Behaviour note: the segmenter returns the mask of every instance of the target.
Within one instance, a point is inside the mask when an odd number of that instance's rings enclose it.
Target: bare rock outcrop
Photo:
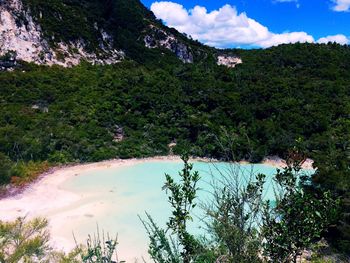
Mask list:
[[[217,58],[217,64],[219,65],[223,65],[227,67],[232,68],[236,67],[236,65],[241,64],[243,63],[242,59],[238,57],[234,56],[224,55],[219,55]]]
[[[10,53],[14,53],[17,60],[37,63],[35,64],[52,65],[57,64],[65,67],[77,65],[83,60],[96,64],[113,64],[121,61],[124,57],[124,52],[116,50],[112,48],[113,39],[105,32],[101,28],[101,33],[104,41],[100,45],[100,51],[95,53],[86,51],[84,40],[80,40],[75,42],[67,43],[59,42],[54,48],[49,45],[48,41],[44,38],[42,30],[40,25],[36,23],[31,15],[29,10],[25,10],[21,0],[0,0],[0,57],[3,57]]]
[[[187,63],[193,63],[193,56],[192,52],[189,47],[176,38],[175,36],[163,30],[151,25],[149,33],[144,37],[144,42],[146,47],[151,48],[164,48],[169,50],[175,54],[182,62]]]

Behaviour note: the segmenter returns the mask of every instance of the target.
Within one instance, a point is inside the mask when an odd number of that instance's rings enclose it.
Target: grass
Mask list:
[[[54,165],[46,161],[41,162],[37,162],[31,161],[27,163],[22,162],[17,164],[15,168],[14,169],[14,176],[11,177],[11,184],[12,184],[18,187],[22,187],[34,181],[42,174],[50,170],[53,166]]]

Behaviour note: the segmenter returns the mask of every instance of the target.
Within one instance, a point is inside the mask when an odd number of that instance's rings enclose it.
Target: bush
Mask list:
[[[251,174],[242,180],[242,171],[239,164],[228,164],[228,167],[220,171],[221,179],[214,179],[213,186],[213,200],[208,204],[204,206],[206,213],[209,218],[208,226],[209,232],[212,236],[212,246],[211,250],[215,253],[217,259],[224,259],[228,262],[239,262],[246,263],[263,262],[259,256],[263,238],[259,230],[259,223],[261,219],[262,206],[263,188],[265,181],[265,175],[259,174],[255,175]]]
[[[149,254],[155,262],[161,263],[165,262],[178,263],[188,263],[194,261],[198,253],[199,249],[199,242],[187,231],[187,222],[192,219],[190,212],[196,205],[195,201],[197,190],[197,184],[199,180],[199,175],[196,171],[192,173],[193,165],[189,163],[189,157],[186,155],[181,158],[184,162],[184,167],[179,174],[181,179],[180,183],[176,183],[170,175],[166,174],[166,182],[163,189],[170,192],[168,199],[173,210],[172,215],[167,223],[168,230],[164,230],[158,227],[153,220],[150,215],[147,214],[147,221],[141,219],[144,225],[150,239]],[[172,231],[169,237],[167,234],[168,231]]]
[[[13,168],[14,164],[13,163],[8,156],[0,152],[0,185],[10,183],[12,174],[13,172]]]
[[[264,208],[262,232],[265,240],[264,245],[264,253],[269,261],[276,262],[297,262],[297,260],[305,249],[310,249],[312,245],[319,241],[323,234],[332,223],[336,222],[338,216],[339,200],[333,198],[330,192],[323,192],[307,191],[305,179],[300,175],[301,164],[306,160],[302,158],[300,159],[293,159],[283,171],[278,170],[275,179],[277,183],[276,196],[276,204],[272,205],[268,201]]]
[[[23,262],[44,262],[49,259],[51,250],[48,244],[49,238],[49,233],[47,230],[47,220],[38,218],[28,221],[23,218],[19,218],[13,222],[4,222],[0,221],[0,262],[12,263]]]

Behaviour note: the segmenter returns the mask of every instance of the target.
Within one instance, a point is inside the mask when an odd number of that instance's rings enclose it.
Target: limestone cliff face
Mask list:
[[[33,21],[31,16],[23,10],[22,3],[18,0],[4,0],[0,2],[0,55],[4,55],[11,51],[14,51],[19,59],[30,62],[43,63],[52,59],[52,53],[49,48],[47,42],[42,39],[40,26],[36,25]],[[19,18],[23,15],[27,22],[26,25],[20,23]]]
[[[96,64],[112,64],[118,62],[125,57],[123,52],[112,48],[112,40],[110,36],[101,29],[101,33],[105,41],[101,45],[101,49],[99,53],[94,53],[86,51],[84,40],[69,43],[59,42],[54,48],[49,45],[47,39],[44,38],[40,25],[36,23],[30,13],[30,10],[24,10],[21,0],[0,0],[0,56],[5,56],[10,53],[15,54],[16,59],[39,64],[51,65],[55,64],[67,67],[77,65],[83,60]]]
[[[146,53],[148,49],[166,49],[170,51],[184,63],[192,63],[205,60],[211,56],[217,59],[217,64],[233,68],[242,61],[236,57],[223,54],[219,51],[201,44],[190,39],[173,29],[167,28],[157,21],[153,14],[143,6],[139,0],[80,0],[71,5],[72,1],[64,0],[57,1],[54,6],[50,1],[42,0],[33,1],[27,0],[0,0],[0,70],[10,70],[16,66],[18,61],[30,62],[41,65],[60,65],[66,67],[74,66],[83,61],[101,65],[118,63],[125,58],[136,59]],[[137,12],[130,16],[133,11]]]
[[[222,65],[227,67],[232,68],[236,67],[236,65],[241,64],[243,63],[242,59],[236,56],[224,55],[219,55],[217,58],[217,63],[218,65]]]
[[[177,39],[174,35],[163,30],[152,25],[151,24],[148,34],[144,38],[144,42],[146,47],[151,48],[164,48],[169,50],[174,53],[179,59],[185,63],[193,63],[193,56],[192,52],[188,46],[184,43]]]

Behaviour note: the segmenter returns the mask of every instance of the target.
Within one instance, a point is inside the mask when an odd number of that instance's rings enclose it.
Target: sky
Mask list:
[[[350,44],[350,0],[173,0],[169,1],[151,0],[141,0],[145,6],[152,10],[156,16],[168,26],[173,27],[180,31],[205,44],[219,48],[231,48],[235,47],[244,48],[265,48],[285,43],[308,42],[319,43],[336,42],[342,44]]]

